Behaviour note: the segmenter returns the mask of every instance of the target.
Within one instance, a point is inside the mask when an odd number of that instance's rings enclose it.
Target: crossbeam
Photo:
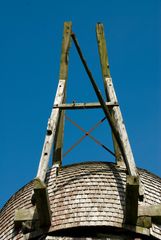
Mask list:
[[[72,103],[66,104],[68,103],[62,104],[58,104],[53,106],[54,109],[58,109],[57,108],[64,110],[72,110],[87,109],[95,109],[102,108],[101,104],[99,103],[74,103],[76,102]],[[118,103],[116,102],[106,102],[105,104],[111,108],[115,107],[113,106],[118,106]]]
[[[157,217],[161,217],[161,204],[157,204],[153,205],[143,205],[142,207],[142,205],[138,207],[138,216],[144,216]]]

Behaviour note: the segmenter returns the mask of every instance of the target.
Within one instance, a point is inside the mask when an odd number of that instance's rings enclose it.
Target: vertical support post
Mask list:
[[[71,42],[70,39],[71,31],[72,33],[71,23],[64,22],[64,32],[63,37],[62,48],[60,64],[60,70],[59,77],[60,79],[64,79],[66,81],[68,77],[68,55]],[[53,158],[53,164],[56,163],[58,163],[61,167],[62,163],[62,150],[63,146],[64,130],[64,115],[65,111],[63,110],[61,110],[59,118],[59,122],[57,126],[56,135],[54,143]],[[63,103],[65,103],[66,97],[66,87],[65,89],[65,93],[63,101]]]
[[[48,121],[47,132],[46,134],[42,152],[41,156],[38,170],[37,174],[37,178],[39,178],[43,183],[45,179],[49,161],[51,150],[55,136],[56,136],[56,131],[60,114],[60,110],[58,109],[54,109],[53,107],[50,117]],[[60,77],[56,94],[54,102],[54,105],[58,104],[62,104],[65,98],[65,93],[67,76],[68,62],[68,53],[70,45],[70,40],[72,28],[72,23],[70,22],[65,22],[64,25],[64,29],[62,46],[61,65],[60,73]]]
[[[106,95],[108,100],[113,102],[117,102],[117,99],[112,80],[110,74],[108,58],[106,44],[104,33],[104,31],[103,24],[98,23],[96,26],[96,30],[98,46],[102,71],[103,78],[104,80],[104,84],[106,92]],[[133,170],[133,174],[132,175],[136,176],[137,172],[135,164],[133,155],[129,141],[125,126],[119,106],[114,106],[112,110],[111,110],[113,118],[115,122],[117,129],[119,132],[124,148],[128,163]],[[121,155],[120,150],[117,143],[115,139],[114,138],[114,142],[117,158],[118,162],[119,161]]]
[[[114,102],[112,101],[117,102],[117,98],[115,93],[108,90],[107,85],[105,80],[107,76],[107,78],[111,78],[110,69],[109,64],[107,51],[105,38],[104,34],[103,25],[101,24],[97,24],[96,27],[96,32],[98,47],[99,52],[100,60],[102,71],[104,86],[106,97],[107,101]],[[112,134],[113,142],[116,159],[118,165],[121,166],[125,166],[121,152],[116,139],[113,133]],[[113,120],[114,120],[114,108],[111,108],[110,112]]]
[[[111,115],[113,119],[114,120],[122,142],[125,153],[125,155],[126,159],[122,156],[119,146],[116,141],[116,137],[113,137],[114,143],[115,152],[117,160],[117,164],[121,164],[123,159],[126,164],[126,160],[130,168],[132,171],[131,170],[131,174],[127,175],[126,188],[126,208],[125,223],[135,225],[137,220],[138,205],[139,189],[139,176],[138,176],[133,155],[131,148],[126,130],[120,108],[119,106],[114,106],[111,110]],[[110,73],[108,58],[106,44],[106,40],[105,40],[103,24],[97,24],[96,27],[96,31],[100,60],[104,82],[104,84],[107,100],[113,102],[117,102],[117,99],[112,80]]]

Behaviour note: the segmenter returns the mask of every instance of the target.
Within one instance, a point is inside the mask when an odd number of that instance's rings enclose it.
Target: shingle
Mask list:
[[[124,219],[125,197],[125,193],[126,175],[125,170],[121,169],[112,163],[91,162],[89,163],[82,163],[64,167],[60,170],[57,179],[56,176],[56,170],[54,166],[48,171],[47,178],[48,193],[52,212],[52,225],[50,229],[53,231],[71,227],[84,226],[97,226],[101,225],[104,226],[121,227]],[[13,222],[14,212],[16,208],[28,208],[32,206],[31,203],[32,190],[33,186],[31,182],[14,194],[2,209],[0,217],[1,226],[0,239],[3,240],[8,240],[12,239],[14,223]],[[140,170],[141,180],[144,184],[145,189],[144,202],[139,204],[144,204],[151,205],[155,203],[161,203],[161,179],[154,175],[144,170]],[[161,228],[153,224],[151,231],[153,235],[161,236]],[[20,232],[15,239],[23,239],[23,236]]]

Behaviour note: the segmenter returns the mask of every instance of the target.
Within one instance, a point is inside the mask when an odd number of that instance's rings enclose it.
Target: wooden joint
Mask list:
[[[125,219],[125,223],[127,224],[136,225],[137,221],[138,210],[138,206],[139,190],[139,176],[131,176],[127,175],[126,186],[126,206]]]
[[[40,223],[40,227],[46,227],[51,225],[51,214],[49,201],[48,196],[46,185],[39,179],[37,177],[34,181],[34,200],[36,207],[37,212]]]

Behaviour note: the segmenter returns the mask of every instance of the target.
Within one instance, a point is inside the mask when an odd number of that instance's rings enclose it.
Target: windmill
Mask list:
[[[75,35],[72,30],[72,22],[65,22],[64,26],[60,67],[60,71],[58,85],[50,117],[49,118],[44,143],[37,173],[35,179],[28,184],[12,197],[1,211],[2,230],[1,239],[61,239],[76,238],[80,239],[89,237],[98,239],[102,238],[111,239],[161,239],[161,195],[160,191],[161,179],[144,170],[137,169],[118,101],[110,72],[106,43],[103,24],[99,23],[96,26],[96,33],[106,99],[104,99],[88,66]],[[87,135],[106,149],[111,154],[115,157],[116,163],[101,162],[97,163],[82,163],[71,166],[62,166],[63,158],[63,147],[64,125],[65,118],[69,120],[84,132],[84,139]],[[73,42],[99,102],[89,103],[78,103],[74,102],[70,103],[66,103],[66,93],[68,73],[68,58],[71,41]],[[77,111],[81,109],[92,109],[95,108],[101,108],[105,116],[96,126],[104,121],[108,121],[111,129],[111,136],[113,140],[114,152],[92,137],[91,132],[93,128],[87,132],[65,115],[65,111],[70,110]],[[52,167],[48,170],[49,160],[52,153]],[[5,229],[6,219],[10,216],[6,230]],[[26,202],[22,201],[25,196]],[[11,213],[7,209],[12,209]],[[8,229],[10,229],[10,234],[8,234]],[[7,212],[11,214],[6,216]],[[73,145],[69,150],[75,146]]]

